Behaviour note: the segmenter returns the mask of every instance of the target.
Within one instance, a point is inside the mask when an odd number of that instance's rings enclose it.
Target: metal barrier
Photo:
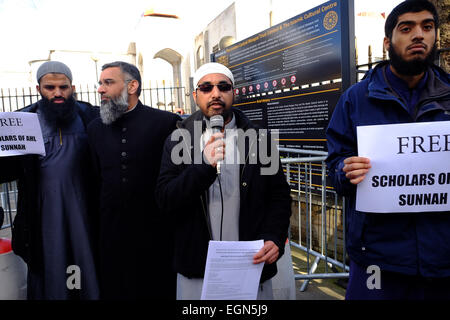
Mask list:
[[[348,278],[349,268],[346,264],[345,231],[344,199],[338,196],[334,190],[326,185],[326,167],[325,160],[328,152],[285,148],[279,148],[280,152],[287,156],[281,158],[281,163],[286,166],[286,178],[291,187],[291,191],[296,193],[298,205],[298,243],[291,239],[292,224],[290,230],[290,245],[306,252],[307,266],[307,274],[295,274],[295,280],[304,280],[299,291],[305,291],[311,279],[338,278]],[[317,202],[314,207],[319,208],[315,214],[321,218],[316,235],[319,244],[314,246],[313,241],[313,202]],[[338,225],[341,220],[342,230],[342,255],[338,255]],[[315,273],[321,260],[325,262],[325,273]],[[303,219],[305,223],[305,235],[302,231]],[[319,182],[314,181],[314,177],[320,177]],[[306,207],[302,213],[302,201]],[[297,180],[291,180],[295,178],[295,168],[297,175]],[[327,215],[331,215],[333,219],[327,219]],[[337,272],[337,266],[343,272]],[[311,265],[311,257],[315,258]],[[333,242],[331,248],[329,242]]]
[[[2,229],[11,228],[13,220],[17,211],[17,194],[18,196],[17,185],[15,181],[13,182],[1,184],[0,193],[0,205],[3,209],[5,214],[5,221],[0,221],[0,230]]]
[[[291,186],[291,190],[295,195],[298,205],[297,219],[298,223],[298,242],[292,240],[292,232],[293,226],[291,225],[289,235],[290,245],[305,252],[307,261],[306,266],[307,274],[295,274],[295,280],[304,280],[299,291],[306,291],[310,279],[348,278],[349,267],[346,263],[345,234],[345,214],[344,199],[338,196],[332,188],[326,186],[326,167],[325,160],[328,153],[320,151],[283,148],[278,150],[285,155],[281,160],[282,164],[286,166],[286,177]],[[5,222],[0,229],[10,228],[16,212],[17,196],[18,192],[16,182],[2,184],[0,190],[0,205],[5,209]],[[313,214],[321,217],[317,227],[318,231],[314,233]],[[316,273],[317,267],[322,260],[325,264],[325,273]],[[339,220],[342,227],[342,239],[338,238],[339,230]],[[338,245],[341,240],[342,255],[338,253]],[[314,176],[319,178],[319,182],[314,181]],[[336,268],[340,268],[343,272],[336,272]],[[301,210],[303,202],[305,209]],[[318,208],[314,213],[313,207]],[[332,218],[328,219],[329,214]]]

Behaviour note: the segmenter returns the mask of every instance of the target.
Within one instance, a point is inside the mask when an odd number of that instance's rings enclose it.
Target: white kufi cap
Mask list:
[[[211,62],[213,63],[208,63],[204,64],[195,72],[193,81],[194,87],[197,87],[199,81],[206,75],[216,73],[223,74],[228,77],[231,81],[234,86],[234,78],[232,72],[225,66],[219,63]]]

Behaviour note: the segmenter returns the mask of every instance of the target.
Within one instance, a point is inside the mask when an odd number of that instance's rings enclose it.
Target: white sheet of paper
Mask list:
[[[0,112],[0,156],[11,156],[29,154],[39,154],[45,156],[45,148],[40,125],[37,114],[26,112]]]
[[[450,121],[366,126],[357,127],[358,147],[359,156],[370,158],[372,166],[365,178],[357,187],[356,207],[357,211],[382,213],[399,212],[417,212],[450,211]]]
[[[208,253],[201,297],[201,300],[256,300],[259,284],[264,263],[257,264],[253,264],[253,257],[264,245],[264,240],[257,240],[255,241],[209,241]]]

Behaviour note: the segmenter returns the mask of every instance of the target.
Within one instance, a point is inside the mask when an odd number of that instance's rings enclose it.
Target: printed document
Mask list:
[[[255,241],[210,241],[209,245],[201,298],[203,300],[256,300],[258,291],[259,283],[264,263],[257,264],[253,264],[253,256],[262,248],[264,244],[263,240]]]

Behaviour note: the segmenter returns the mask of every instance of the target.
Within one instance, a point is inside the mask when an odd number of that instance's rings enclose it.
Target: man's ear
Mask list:
[[[133,95],[131,94],[136,94],[137,90],[139,86],[139,82],[138,81],[134,79],[134,80],[129,81],[127,85],[128,87],[128,94]]]
[[[36,85],[36,90],[37,90],[39,94],[41,94],[40,87],[39,85]]]
[[[196,95],[196,91],[193,91],[192,94],[195,104],[196,102],[196,97],[197,99]]]
[[[384,37],[383,44],[385,51],[387,52],[389,51],[390,43],[390,39],[388,37]]]

